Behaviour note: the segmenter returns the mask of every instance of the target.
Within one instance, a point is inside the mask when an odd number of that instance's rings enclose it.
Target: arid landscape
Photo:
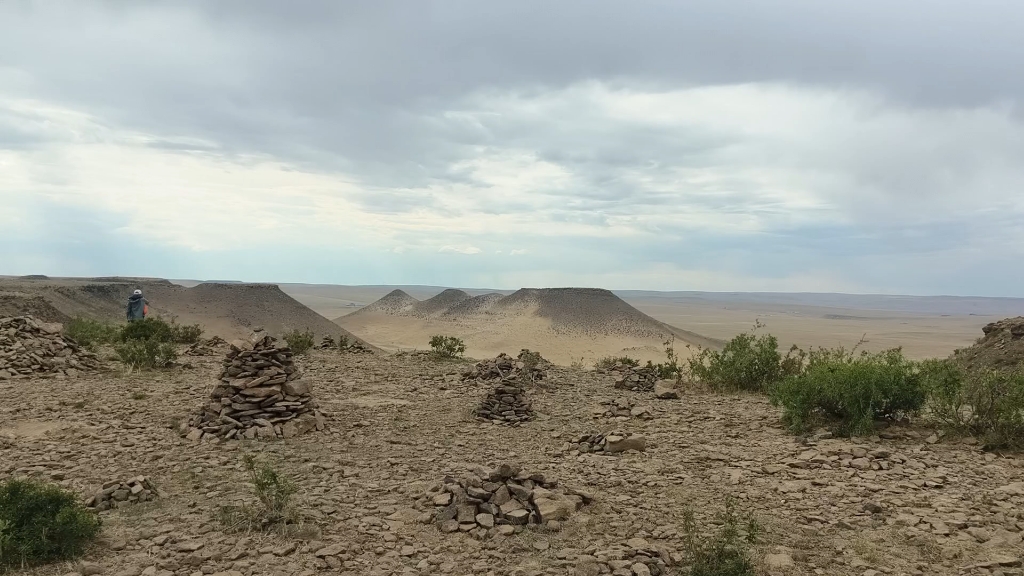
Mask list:
[[[40,369],[0,377],[0,393],[11,399],[0,408],[0,475],[54,481],[87,499],[115,483],[144,476],[154,496],[117,502],[102,512],[102,534],[80,562],[16,571],[23,574],[198,575],[384,574],[611,575],[679,574],[689,563],[684,529],[689,512],[709,531],[729,501],[760,524],[760,539],[754,550],[759,573],[775,575],[870,575],[1021,574],[1024,526],[1024,461],[1014,452],[984,450],[976,437],[946,437],[923,419],[881,424],[873,434],[845,439],[821,432],[796,436],[785,428],[778,408],[761,395],[717,392],[682,385],[670,393],[631,388],[628,368],[594,369],[592,357],[640,352],[656,361],[662,337],[716,347],[759,319],[784,342],[819,345],[854,344],[866,333],[866,347],[879,348],[906,341],[913,356],[945,356],[983,336],[980,328],[1018,302],[973,300],[979,314],[921,299],[870,309],[854,302],[826,305],[819,295],[806,304],[766,301],[767,296],[622,294],[590,289],[530,290],[491,295],[455,290],[378,289],[221,284],[181,285],[159,280],[8,278],[0,281],[0,317],[31,314],[42,322],[66,322],[74,316],[120,321],[120,301],[140,285],[156,313],[203,326],[209,345],[181,347],[178,361],[166,368],[128,372],[105,346],[97,350],[95,367]],[[267,422],[270,438],[220,439],[238,423],[189,424],[226,382],[250,399],[277,375],[312,395],[321,424],[295,435]],[[224,520],[224,509],[254,503],[244,457],[252,454],[294,480],[296,519],[290,531],[241,529]],[[276,337],[289,328],[365,341],[367,350],[316,349],[293,357],[269,344],[264,354],[294,363],[298,373],[271,372],[254,384],[224,354],[255,354],[245,340],[255,326]],[[483,360],[529,347],[555,363],[522,368],[523,357],[494,363],[439,359],[426,351],[431,332],[464,337],[469,357]],[[512,427],[479,417],[484,398],[505,398],[501,387],[529,371]],[[542,524],[519,526],[493,490],[503,481]],[[333,313],[344,299],[358,304],[332,324],[313,309]],[[986,354],[1019,348],[1016,340],[990,340]],[[459,497],[479,503],[465,520],[455,504]],[[34,342],[62,342],[56,332],[37,331]],[[503,463],[517,466],[493,487]],[[448,501],[454,516],[442,521]]]

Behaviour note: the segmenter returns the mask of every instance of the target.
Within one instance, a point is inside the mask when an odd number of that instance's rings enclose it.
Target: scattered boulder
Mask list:
[[[99,491],[85,502],[86,506],[101,511],[108,510],[112,508],[119,508],[139,502],[147,502],[163,495],[155,488],[147,476],[139,476],[123,481],[113,481],[105,483]]]
[[[95,371],[100,368],[100,362],[94,354],[83,349],[73,340],[62,335],[62,328],[61,324],[40,322],[31,316],[19,316],[17,317],[0,318],[0,380],[39,376],[74,377],[83,372]]]
[[[626,432],[614,431],[615,432],[587,434],[580,436],[572,441],[563,445],[563,450],[573,455],[584,453],[593,453],[616,454],[629,450],[642,451],[646,449],[646,437]]]
[[[504,383],[495,387],[487,396],[473,414],[479,419],[514,425],[534,419],[534,414],[531,402],[528,398],[524,388],[514,383]]]
[[[308,383],[300,382],[301,373],[294,364],[291,350],[286,344],[280,343],[261,330],[256,330],[246,340],[234,341],[224,361],[219,384],[214,388],[206,405],[190,419],[186,437],[198,441],[210,436],[222,439],[257,439],[286,438],[301,435],[311,431],[323,429],[324,423]]]
[[[631,538],[624,543],[608,547],[595,552],[593,556],[585,555],[576,559],[575,573],[579,575],[620,574],[634,576],[666,576],[677,563],[668,549],[653,545],[644,538]]]
[[[680,397],[678,389],[676,387],[676,382],[672,380],[659,380],[655,382],[654,389],[655,397],[661,399],[679,399]]]
[[[516,358],[503,353],[495,358],[479,362],[462,373],[463,380],[513,380],[523,382],[534,382],[543,380],[552,364],[538,354],[527,349],[523,349]]]
[[[434,508],[433,521],[442,532],[468,532],[480,537],[512,534],[529,525],[546,525],[551,528],[557,528],[575,512],[593,500],[589,493],[560,487],[558,482],[541,474],[531,474],[514,465],[504,464],[492,470],[477,469],[461,478],[449,476],[422,497],[422,502]]]

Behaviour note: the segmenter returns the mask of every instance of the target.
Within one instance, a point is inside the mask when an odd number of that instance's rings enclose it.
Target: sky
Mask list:
[[[1024,296],[1024,37],[1024,3],[1014,0],[709,1],[593,0],[482,2],[477,0],[335,1],[218,0],[72,2],[3,0],[0,8],[0,274],[105,275],[348,284],[415,284],[496,288],[590,286],[618,289],[827,292]]]

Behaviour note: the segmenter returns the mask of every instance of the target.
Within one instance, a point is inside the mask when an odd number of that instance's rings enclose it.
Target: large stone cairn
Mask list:
[[[525,389],[513,382],[498,384],[487,396],[473,413],[478,419],[511,425],[516,425],[533,419],[534,415],[531,402],[527,397]]]
[[[149,478],[144,476],[139,476],[123,481],[113,481],[105,483],[99,491],[85,502],[86,506],[101,511],[108,510],[112,508],[120,508],[134,503],[150,501],[162,495],[160,491],[154,487]]]
[[[542,380],[546,377],[547,369],[551,367],[551,363],[544,359],[539,354],[524,348],[515,359],[504,352],[495,358],[482,361],[467,369],[463,374],[463,380],[513,380],[523,382],[534,382]]]
[[[61,335],[62,325],[40,322],[31,316],[19,316],[17,317],[0,318],[0,380],[43,375],[50,375],[58,377],[75,376],[84,371],[94,371],[100,367],[100,363],[95,355],[81,348],[71,339]]]
[[[563,444],[563,451],[572,455],[591,453],[618,454],[629,450],[644,451],[646,447],[646,438],[642,435],[627,432],[613,431],[614,432],[586,434],[576,437],[570,442]]]
[[[459,478],[448,476],[423,497],[424,502],[435,507],[433,519],[441,531],[448,533],[459,532],[469,533],[480,538],[497,535],[510,535],[521,531],[528,525],[545,525],[551,529],[560,529],[562,523],[583,506],[592,502],[592,496],[585,492],[559,487],[558,482],[544,476],[523,471],[517,466],[505,464],[489,471],[478,468]]]
[[[323,420],[308,383],[300,382],[301,373],[294,365],[288,344],[280,343],[261,330],[257,330],[246,340],[233,341],[224,361],[219,383],[210,395],[210,401],[190,421],[189,439],[198,441],[209,435],[224,439],[265,439],[297,436],[323,427]]]
[[[614,365],[609,371],[615,378],[615,388],[636,391],[653,391],[656,383],[658,379],[658,375],[655,369],[651,367],[635,367],[619,362]]]

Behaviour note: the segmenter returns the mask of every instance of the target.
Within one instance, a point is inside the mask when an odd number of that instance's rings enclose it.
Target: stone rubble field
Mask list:
[[[895,426],[867,438],[794,437],[781,427],[778,411],[764,397],[682,391],[679,399],[657,399],[653,392],[616,389],[614,375],[554,367],[548,370],[542,387],[528,388],[535,419],[516,427],[478,421],[473,412],[496,384],[462,379],[470,362],[441,362],[422,355],[349,354],[316,350],[295,360],[324,414],[324,430],[284,439],[223,441],[212,434],[197,442],[180,435],[179,427],[210,394],[223,368],[220,355],[190,356],[186,367],[152,372],[83,374],[61,380],[37,377],[0,381],[0,477],[27,476],[56,481],[89,499],[118,483],[144,477],[155,497],[102,511],[103,537],[82,562],[15,572],[34,575],[101,574],[122,576],[263,575],[634,575],[677,573],[683,557],[683,515],[690,506],[706,527],[731,495],[740,511],[752,511],[763,527],[760,553],[767,574],[844,576],[997,574],[1021,576],[1024,482],[1020,457],[986,453],[969,440],[945,440],[922,428]],[[246,453],[271,462],[298,483],[297,507],[305,523],[290,535],[230,532],[217,518],[218,507],[254,501],[242,459]],[[528,481],[572,507],[553,509],[557,522],[521,526],[495,504],[495,494],[509,482]],[[496,479],[493,492],[478,493],[471,525],[468,508],[441,529],[436,512],[449,506],[451,496],[475,487],[467,472],[496,469],[506,463],[527,472]],[[650,418],[594,419],[626,394],[650,411]],[[642,437],[646,446],[609,455],[580,446],[602,435],[606,446],[614,438]]]

